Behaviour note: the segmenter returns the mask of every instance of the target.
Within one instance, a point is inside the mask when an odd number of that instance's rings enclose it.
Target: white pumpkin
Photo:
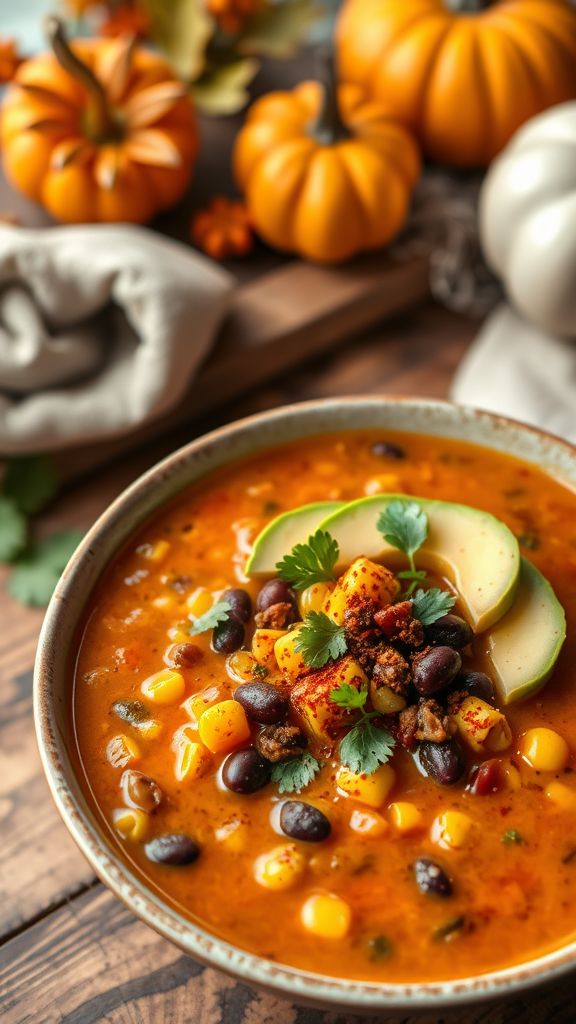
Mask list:
[[[480,226],[481,240],[488,263],[501,279],[513,304],[529,320],[551,334],[576,338],[576,102],[569,102],[555,107],[533,119],[520,129],[493,164],[484,182],[480,202]]]

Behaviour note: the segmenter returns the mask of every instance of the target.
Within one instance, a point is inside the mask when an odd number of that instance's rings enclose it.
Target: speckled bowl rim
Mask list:
[[[185,918],[142,883],[104,838],[102,825],[84,797],[68,749],[65,707],[70,684],[69,653],[85,606],[102,571],[130,534],[182,489],[211,470],[243,456],[300,437],[339,430],[368,428],[409,430],[441,437],[454,437],[515,454],[542,467],[576,489],[576,447],[552,435],[494,414],[437,401],[411,398],[345,397],[302,403],[264,412],[219,428],[174,452],[139,478],[101,515],[74,553],[54,592],[41,630],[34,674],[34,717],[41,760],[54,801],[67,828],[98,877],[142,920],[202,963],[222,970],[245,982],[305,1005],[364,1013],[379,1011],[437,1011],[487,999],[509,998],[533,986],[560,978],[576,965],[576,941],[518,966],[463,979],[430,983],[370,983],[341,979],[291,968],[244,951],[217,937]]]

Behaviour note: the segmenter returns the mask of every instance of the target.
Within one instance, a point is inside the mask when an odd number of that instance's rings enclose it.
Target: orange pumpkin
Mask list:
[[[456,166],[479,166],[487,164],[500,151],[521,124],[547,107],[576,96],[576,11],[567,0],[348,0],[340,17],[338,29],[340,73],[343,79],[365,88],[371,96],[389,104],[393,113],[419,136],[426,155]]]
[[[49,19],[49,33],[53,53],[30,59],[20,67],[8,92],[2,111],[0,135],[6,174],[10,181],[30,198],[42,204],[57,219],[64,222],[117,221],[146,222],[158,211],[174,204],[184,193],[191,175],[198,145],[195,112],[182,84],[174,78],[165,62],[154,53],[135,46],[133,40],[124,39],[79,41],[70,46],[57,19]]]
[[[390,120],[380,104],[364,100],[359,88],[347,86],[336,89],[331,73],[323,86],[318,81],[300,84],[291,92],[277,92],[266,95],[252,106],[243,129],[238,134],[234,154],[234,169],[254,227],[265,241],[278,250],[298,253],[311,260],[330,263],[344,261],[360,251],[383,247],[399,230],[405,221],[413,188],[421,172],[417,146],[405,129]]]

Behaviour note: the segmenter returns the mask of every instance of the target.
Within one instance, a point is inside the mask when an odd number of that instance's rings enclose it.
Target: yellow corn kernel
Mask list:
[[[196,618],[202,615],[212,607],[213,601],[212,595],[205,587],[199,587],[187,598],[186,603],[189,612]]]
[[[132,841],[142,841],[147,835],[149,822],[148,815],[140,809],[122,808],[113,812],[113,823],[116,830],[123,838]]]
[[[229,678],[235,682],[241,683],[254,681],[254,668],[258,664],[254,656],[246,651],[239,650],[229,655],[226,661],[226,671]]]
[[[197,723],[204,712],[209,708],[220,702],[224,699],[224,692],[222,688],[212,685],[188,697],[181,705],[182,708],[193,722]]]
[[[210,752],[201,744],[197,740],[197,734],[190,725],[185,725],[176,731],[173,738],[172,746],[176,753],[174,772],[177,781],[181,782],[185,781],[189,782],[197,780],[206,772],[212,760]]]
[[[393,824],[397,831],[403,834],[408,834],[420,830],[423,826],[423,816],[419,809],[412,803],[400,801],[390,804],[389,811]]]
[[[525,732],[521,738],[520,751],[527,764],[537,771],[551,771],[555,772],[563,770],[566,766],[570,757],[570,750],[564,738],[553,730],[545,727],[536,727]]]
[[[512,741],[512,732],[504,715],[498,710],[479,698],[472,696],[467,696],[457,707],[454,713],[450,716],[463,740],[476,752],[485,752],[496,753],[507,749]]]
[[[508,761],[504,761],[502,764],[502,769],[505,780],[505,788],[509,790],[515,791],[520,789],[522,785],[522,781],[520,773],[517,767],[512,763]]]
[[[372,775],[357,774],[343,767],[338,770],[336,779],[339,790],[363,804],[378,809],[385,803],[391,791],[395,781],[395,770],[388,764],[380,766]]]
[[[331,595],[326,601],[323,609],[327,615],[339,624],[343,623],[345,611],[359,599],[363,602],[367,600],[373,601],[382,606],[386,606],[394,600],[399,590],[399,585],[393,573],[384,567],[373,562],[366,558],[362,557],[355,560],[349,568],[339,580]]]
[[[383,714],[394,714],[404,709],[407,705],[407,700],[401,695],[394,692],[387,684],[380,684],[377,678],[373,678],[370,683],[370,696],[373,708]]]
[[[141,756],[141,752],[137,743],[129,736],[125,734],[120,734],[110,740],[107,746],[106,751],[107,760],[114,767],[124,767],[138,760]]]
[[[147,560],[157,563],[161,562],[166,556],[170,548],[170,543],[162,538],[152,543],[143,545],[137,549],[137,553]]]
[[[298,624],[298,626],[290,631],[281,635],[274,643],[274,655],[277,666],[289,679],[294,681],[301,675],[310,671],[301,654],[295,649],[299,639],[299,627],[303,624]]]
[[[388,822],[379,814],[375,811],[371,811],[356,809],[352,813],[349,822],[349,827],[356,833],[362,836],[372,838],[377,838],[385,834],[389,828]]]
[[[229,852],[235,854],[244,852],[248,844],[250,826],[249,820],[235,816],[233,816],[215,831],[215,839]]]
[[[576,791],[570,787],[558,781],[554,781],[549,784],[545,791],[546,797],[557,807],[562,810],[573,812],[576,808]]]
[[[327,583],[315,583],[300,592],[298,599],[298,606],[302,618],[311,611],[321,611],[333,591],[334,586]]]
[[[431,839],[442,848],[448,850],[460,850],[469,842],[474,823],[469,816],[459,811],[449,810],[438,816],[433,823],[431,830]]]
[[[252,654],[257,663],[262,664],[272,670],[276,669],[275,643],[281,638],[288,634],[285,630],[263,629],[255,629],[252,641]]]
[[[139,733],[143,738],[152,740],[157,738],[161,735],[163,728],[162,723],[154,719],[150,719],[137,724],[137,728]]]
[[[306,867],[306,862],[304,857],[293,844],[286,844],[277,847],[270,851],[261,855],[255,860],[254,873],[256,881],[265,888],[276,891],[286,890],[294,886],[301,879]]]
[[[159,610],[164,610],[169,611],[176,607],[177,601],[174,595],[161,595],[161,596],[154,598],[151,603],[153,607]]]
[[[380,474],[367,481],[364,487],[364,494],[370,496],[390,492],[402,492],[405,490],[401,477],[397,474],[389,473],[387,474]]]
[[[185,682],[181,673],[172,669],[164,669],[149,677],[142,683],[141,690],[142,694],[152,702],[158,705],[171,705],[177,703],[182,697],[185,691]]]
[[[174,643],[183,643],[190,642],[189,621],[185,620],[182,620],[167,629],[167,637]]]
[[[357,719],[357,714],[339,706],[330,697],[331,692],[346,683],[358,690],[367,685],[367,679],[361,667],[353,658],[348,656],[301,677],[293,686],[290,695],[293,710],[300,720],[303,728],[309,736],[323,743],[330,743],[344,726],[352,724]]]
[[[233,750],[250,738],[250,727],[243,707],[236,700],[224,700],[207,709],[201,716],[198,723],[198,728],[200,739],[207,748],[214,753],[223,753]]]
[[[301,909],[301,920],[305,929],[312,934],[320,938],[337,940],[344,938],[349,931],[352,917],[349,905],[337,895],[326,893],[317,893],[312,895],[306,900]]]

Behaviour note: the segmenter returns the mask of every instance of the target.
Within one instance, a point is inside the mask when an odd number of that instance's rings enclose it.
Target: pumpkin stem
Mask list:
[[[48,16],[45,22],[45,31],[47,39],[54,55],[63,69],[80,82],[85,88],[92,102],[92,110],[90,114],[90,134],[98,139],[117,136],[117,128],[110,113],[104,87],[94,73],[72,50],[65,32],[64,26],[59,18],[55,16]]]
[[[317,76],[323,88],[323,94],[321,106],[318,115],[309,130],[311,135],[322,145],[330,145],[350,137],[350,133],[342,119],[338,97],[338,87],[334,59],[332,51],[328,49],[320,52],[318,60],[319,71]]]

